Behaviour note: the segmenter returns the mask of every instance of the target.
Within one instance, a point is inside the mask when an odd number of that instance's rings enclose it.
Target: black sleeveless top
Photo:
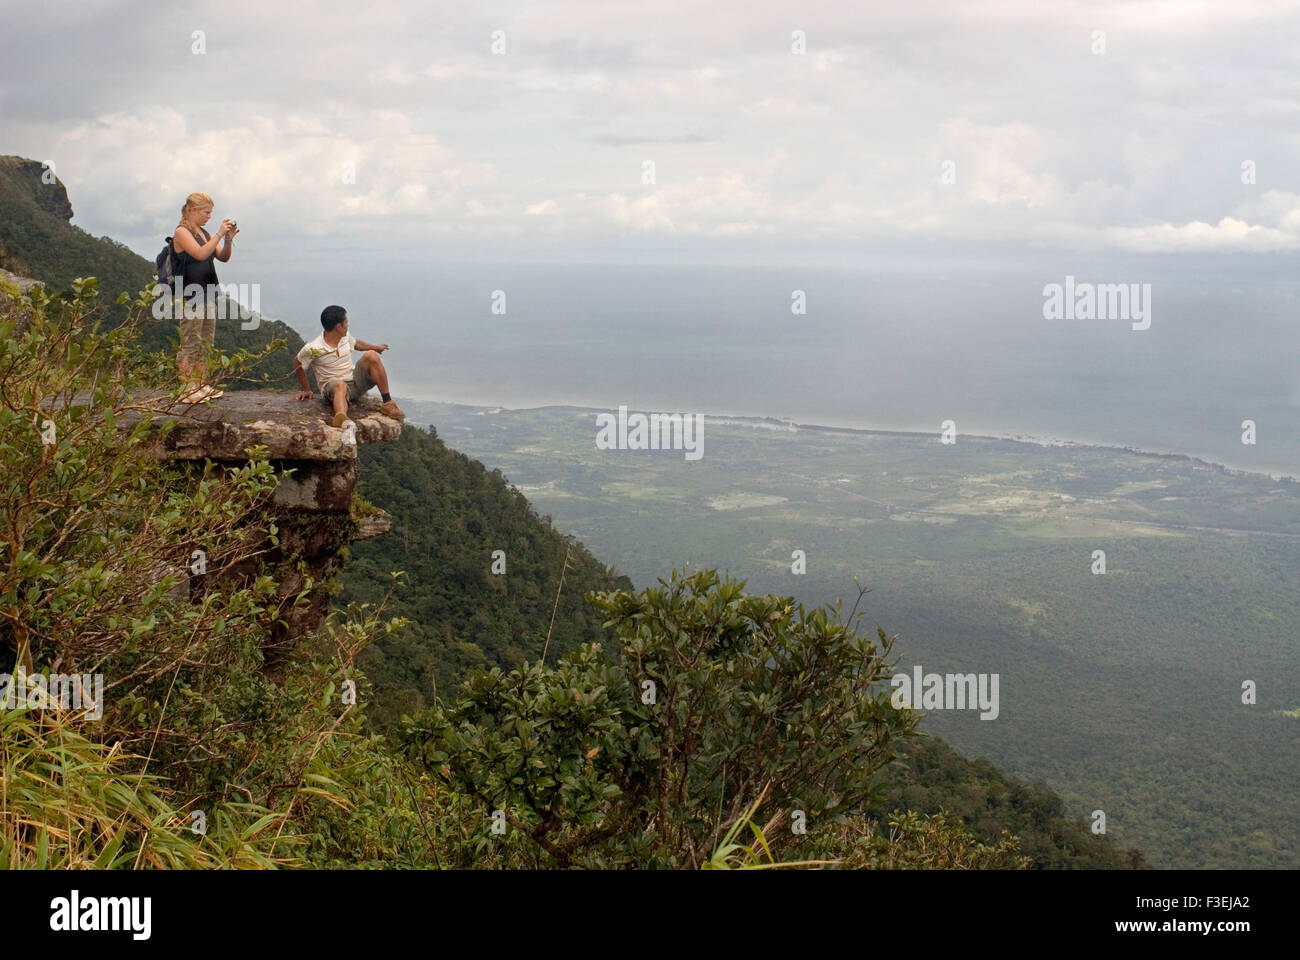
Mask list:
[[[204,260],[197,260],[182,251],[177,251],[177,258],[184,287],[188,287],[193,284],[197,284],[203,287],[206,294],[208,285],[218,285],[215,263],[216,249]],[[203,238],[200,245],[210,240],[211,236],[205,229],[200,228]]]

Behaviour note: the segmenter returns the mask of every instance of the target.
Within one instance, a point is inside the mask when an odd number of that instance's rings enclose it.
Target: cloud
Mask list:
[[[968,203],[990,206],[1014,205],[1029,208],[1047,208],[1060,199],[1061,187],[1053,174],[1044,169],[1049,161],[1048,145],[1042,134],[1026,123],[983,124],[961,117],[945,121],[938,130],[938,155],[933,168],[937,176],[943,161],[953,161],[953,184]]]
[[[592,138],[597,142],[613,146],[636,146],[652,144],[700,144],[712,142],[711,138],[698,134],[684,134],[672,136],[621,136],[609,134],[602,134]]]
[[[1296,234],[1257,224],[1253,225],[1232,217],[1224,217],[1214,224],[1197,221],[1179,225],[1165,223],[1146,227],[1127,227],[1108,228],[1106,234],[1113,244],[1121,250],[1146,253],[1157,252],[1271,252],[1300,249],[1300,238]]]
[[[351,219],[403,218],[483,214],[484,199],[474,193],[497,182],[497,172],[491,163],[461,161],[433,135],[416,133],[410,116],[393,109],[378,110],[371,119],[372,135],[362,138],[335,131],[325,118],[294,115],[281,118],[254,116],[237,126],[215,129],[193,129],[175,109],[159,108],[135,113],[108,114],[58,133],[50,144],[57,171],[70,187],[80,215],[90,207],[97,222],[111,221],[128,230],[173,219],[187,193],[200,189],[217,199],[220,214],[238,211],[242,226],[251,226],[254,210],[259,223],[277,222],[312,233]]]
[[[185,193],[204,188],[248,227],[285,237],[318,236],[344,226],[379,256],[428,235],[430,251],[463,253],[460,237],[476,237],[502,256],[527,255],[543,237],[551,251],[587,256],[613,249],[628,259],[680,243],[674,256],[764,248],[778,258],[869,243],[886,249],[907,241],[933,250],[1050,247],[1124,252],[1264,252],[1294,250],[1300,231],[1300,149],[1292,51],[1300,40],[1300,11],[1274,0],[1156,2],[1007,0],[992,6],[945,0],[923,5],[763,5],[665,0],[653,5],[589,4],[571,0],[429,9],[380,0],[362,6],[325,0],[283,40],[272,4],[229,0],[199,17],[177,4],[147,15],[131,4],[103,2],[76,18],[17,8],[0,43],[8,81],[0,91],[9,150],[52,160],[70,188],[79,223],[97,233],[145,237],[173,224]],[[660,182],[643,189],[638,176],[643,159],[655,160]],[[190,55],[190,32],[206,29],[209,55]],[[1258,160],[1259,186],[1241,184],[1241,162]],[[1107,53],[1094,57],[1088,41],[1094,28],[1107,31]],[[807,54],[791,52],[793,30],[807,32]],[[491,34],[505,30],[507,55],[492,54]],[[103,69],[103,49],[135,50]],[[956,180],[942,182],[944,163],[952,162]]]

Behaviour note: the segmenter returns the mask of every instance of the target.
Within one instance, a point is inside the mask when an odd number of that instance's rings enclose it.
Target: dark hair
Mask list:
[[[343,307],[336,305],[332,305],[326,307],[321,314],[321,323],[325,331],[329,331],[345,320],[347,316],[346,311]]]

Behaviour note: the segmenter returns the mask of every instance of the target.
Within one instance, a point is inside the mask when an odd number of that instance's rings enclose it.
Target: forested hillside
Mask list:
[[[394,516],[391,533],[353,546],[340,602],[378,602],[388,591],[393,570],[405,573],[388,610],[411,621],[403,630],[367,649],[359,660],[377,691],[371,717],[384,725],[425,705],[435,691],[446,693],[472,669],[495,665],[508,669],[538,658],[546,647],[551,662],[580,642],[599,641],[601,618],[583,599],[589,591],[631,588],[630,582],[599,563],[582,544],[556,531],[502,475],[446,446],[434,431],[407,425],[398,443],[364,446],[359,494]]]
[[[1067,818],[1064,800],[1046,785],[1028,785],[1019,778],[1008,776],[986,759],[969,760],[955,752],[943,740],[930,736],[914,740],[901,750],[899,760],[882,770],[883,798],[871,811],[881,819],[897,809],[926,814],[948,813],[958,816],[977,838],[992,844],[1006,829],[1021,839],[1020,849],[1040,869],[1123,869],[1145,867],[1145,858],[1139,850],[1120,848],[1117,844],[1092,834],[1086,821]]]

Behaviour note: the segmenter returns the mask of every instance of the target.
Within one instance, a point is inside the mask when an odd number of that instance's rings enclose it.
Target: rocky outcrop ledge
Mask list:
[[[127,424],[146,415],[171,427],[158,435],[157,456],[169,461],[212,461],[231,464],[248,462],[250,446],[263,446],[280,480],[273,499],[280,543],[270,547],[259,570],[236,571],[236,575],[279,570],[279,595],[287,600],[303,592],[309,580],[314,584],[307,604],[285,604],[271,632],[268,654],[319,625],[329,607],[328,581],[340,572],[343,561],[341,552],[348,542],[383,534],[391,527],[391,518],[383,511],[355,501],[353,492],[360,473],[359,444],[397,441],[402,424],[379,413],[378,397],[365,398],[348,410],[356,426],[352,431],[331,426],[332,409],[318,398],[299,402],[294,393],[279,391],[231,391],[207,403],[184,405],[163,394],[136,396],[140,410],[122,419]]]
[[[168,396],[143,397],[155,419],[172,423],[171,431],[161,438],[160,454],[169,460],[247,461],[249,447],[262,445],[281,476],[274,503],[280,506],[311,511],[348,512],[359,471],[358,450],[360,444],[396,441],[400,435],[400,422],[381,415],[377,398],[369,397],[348,408],[356,429],[349,431],[331,426],[332,409],[319,399],[298,402],[294,393],[279,391],[227,391],[223,397],[206,403],[187,405],[173,403]]]

